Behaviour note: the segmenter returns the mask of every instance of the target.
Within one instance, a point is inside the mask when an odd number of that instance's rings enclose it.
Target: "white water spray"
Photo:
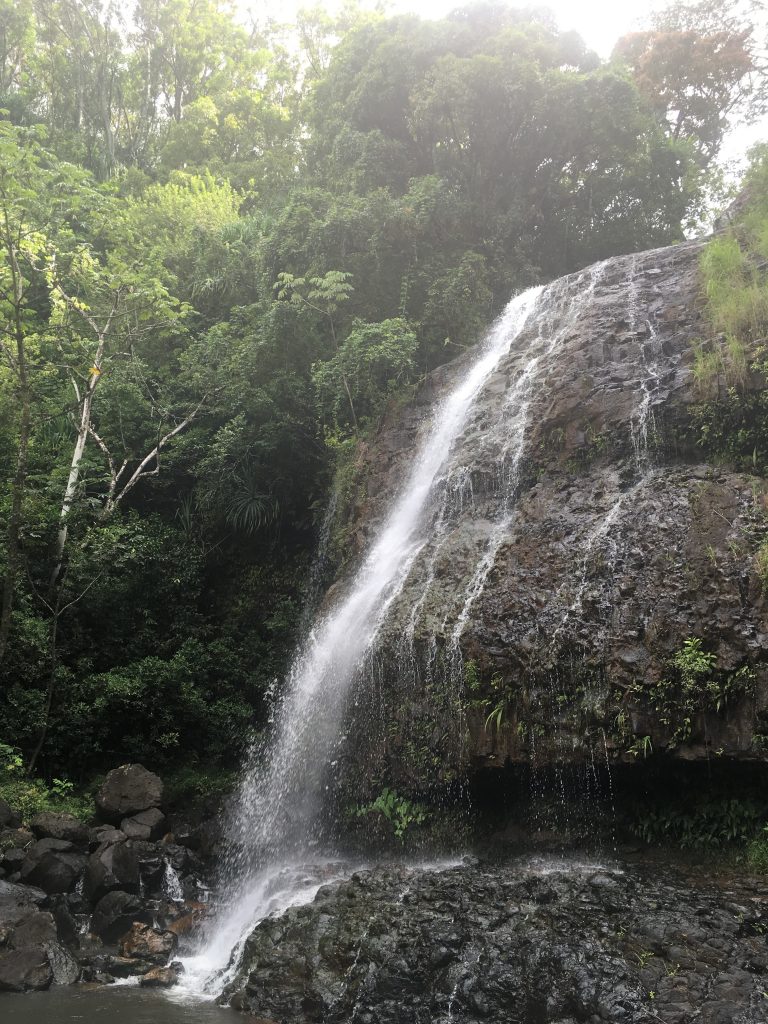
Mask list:
[[[476,359],[437,410],[431,428],[414,459],[406,481],[365,560],[346,593],[303,643],[294,662],[269,749],[254,751],[241,781],[231,827],[232,852],[229,859],[231,899],[220,911],[200,955],[187,961],[188,984],[213,996],[221,991],[238,961],[248,935],[259,919],[276,910],[313,897],[319,886],[314,875],[297,868],[285,879],[283,865],[311,861],[328,838],[321,813],[328,768],[332,765],[334,748],[344,739],[341,730],[345,706],[365,654],[372,643],[392,601],[397,597],[414,561],[430,536],[430,497],[444,480],[451,447],[460,435],[476,397],[533,315],[544,289],[534,288],[513,299],[480,348]]]

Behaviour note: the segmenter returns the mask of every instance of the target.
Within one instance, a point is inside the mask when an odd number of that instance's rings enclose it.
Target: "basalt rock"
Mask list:
[[[163,784],[160,778],[140,764],[124,765],[109,772],[96,795],[96,804],[102,818],[108,823],[117,824],[125,818],[161,805],[163,794]]]
[[[104,960],[104,966],[107,973],[114,978],[127,978],[140,976],[152,969],[152,963],[142,959],[119,956],[109,957]]]
[[[125,833],[111,825],[101,825],[89,830],[89,846],[92,850],[102,847],[108,846],[118,842],[122,842],[128,838]]]
[[[38,909],[40,905],[46,902],[46,893],[31,886],[13,884],[0,879],[0,926],[13,926]]]
[[[149,925],[135,923],[120,942],[120,952],[122,957],[137,960],[146,961],[164,966],[177,947],[178,937],[171,931],[157,932]]]
[[[81,821],[72,815],[44,812],[33,817],[29,823],[32,831],[38,839],[50,838],[69,842],[79,849],[88,846],[88,829]]]
[[[4,800],[0,797],[0,829],[5,828],[18,828],[21,823],[21,816]]]
[[[120,827],[122,831],[128,838],[137,840],[152,841],[159,839],[164,835],[166,823],[165,815],[157,808],[151,808],[122,820]]]
[[[115,942],[129,930],[136,921],[151,923],[152,917],[151,912],[146,909],[143,902],[137,895],[119,891],[112,891],[103,896],[96,905],[91,922],[91,930],[106,942]]]
[[[0,991],[23,992],[33,990],[43,990],[49,988],[53,980],[53,973],[47,952],[34,948],[18,950],[0,954]]]
[[[140,884],[140,868],[139,857],[131,841],[126,840],[99,847],[88,859],[85,874],[84,892],[91,902],[96,902],[109,892],[118,890],[129,893],[138,893]]]
[[[77,961],[70,951],[62,944],[58,942],[52,942],[45,947],[52,975],[53,985],[72,985],[77,983],[80,979],[82,971]]]
[[[704,409],[717,430],[728,382],[722,376],[704,391],[693,376],[697,340],[709,335],[703,318],[698,268],[703,242],[690,243],[614,260],[554,285],[479,394],[430,499],[430,511],[403,588],[392,600],[371,654],[370,695],[360,693],[343,732],[351,738],[341,763],[367,764],[366,779],[415,790],[511,762],[544,764],[589,759],[596,745],[609,759],[631,761],[652,751],[686,759],[767,759],[768,753],[768,608],[756,556],[766,536],[765,481],[728,462],[728,435],[721,451],[695,418]],[[474,353],[435,372],[409,407],[401,406],[361,455],[357,490],[336,526],[348,552],[367,550],[443,397],[463,378]],[[694,637],[713,660],[711,671],[686,692],[674,659]],[[765,387],[761,375],[745,375],[742,394]],[[343,573],[328,602],[346,583]],[[535,382],[521,393],[523,379]]]
[[[441,870],[377,869],[321,889],[313,903],[264,920],[247,941],[241,970],[224,997],[237,1009],[283,1024],[422,1024],[442,1020],[463,1024],[601,1024],[645,1024],[652,1019],[671,1024],[761,1024],[765,1018],[762,1002],[768,968],[763,931],[768,920],[768,888],[750,881],[721,887],[655,871],[653,875],[575,861],[554,860],[445,868]]]
[[[33,947],[41,947],[58,939],[57,927],[53,915],[48,912],[35,912],[18,923],[13,930],[9,943],[13,948],[18,949]]]
[[[75,849],[72,843],[65,840],[46,838],[38,841],[30,848],[20,870],[21,881],[30,885],[37,886],[50,894],[70,892],[82,875],[86,862],[86,857]]]
[[[183,965],[179,962],[175,962],[167,967],[158,967],[152,968],[140,978],[140,985],[143,987],[158,988],[168,988],[177,985],[184,972]]]

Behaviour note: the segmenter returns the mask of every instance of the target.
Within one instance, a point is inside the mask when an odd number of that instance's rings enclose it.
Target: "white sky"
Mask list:
[[[543,6],[553,11],[561,27],[567,30],[576,29],[589,45],[606,58],[620,36],[638,27],[652,9],[665,5],[662,0],[548,0],[510,0],[510,7]],[[291,21],[298,8],[315,6],[318,0],[235,0],[243,11],[253,11],[259,18],[270,17],[283,22]],[[440,18],[458,7],[471,5],[470,0],[387,0],[387,13],[413,12],[424,18]],[[343,5],[340,0],[321,0],[320,6],[333,11]],[[363,0],[362,6],[375,6],[375,0]]]

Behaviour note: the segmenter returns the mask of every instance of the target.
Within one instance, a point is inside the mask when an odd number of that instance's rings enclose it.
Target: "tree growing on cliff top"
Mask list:
[[[718,155],[725,135],[733,120],[750,116],[749,103],[758,96],[757,74],[759,62],[754,28],[748,18],[750,5],[738,0],[700,0],[691,4],[681,0],[653,17],[653,29],[624,36],[615,46],[614,57],[628,64],[640,92],[653,111],[668,137],[676,141],[686,141],[692,146],[701,167],[706,168]]]

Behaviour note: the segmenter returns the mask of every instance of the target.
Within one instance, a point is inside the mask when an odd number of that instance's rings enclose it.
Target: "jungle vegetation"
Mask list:
[[[125,759],[163,770],[213,771],[235,763],[252,729],[258,729],[297,632],[318,525],[338,463],[376,424],[390,401],[409,394],[430,371],[472,344],[515,291],[611,255],[675,242],[701,220],[719,179],[717,157],[730,122],[761,108],[759,43],[735,3],[677,3],[602,60],[543,10],[517,10],[493,1],[460,8],[443,20],[382,16],[349,5],[339,17],[306,10],[291,27],[251,23],[224,0],[0,0],[0,565],[0,751],[14,770],[79,783]]]

